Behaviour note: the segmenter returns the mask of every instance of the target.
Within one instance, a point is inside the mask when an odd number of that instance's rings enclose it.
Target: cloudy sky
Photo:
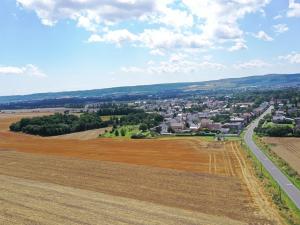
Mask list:
[[[273,73],[293,73],[300,72],[300,0],[295,0],[0,0],[0,95],[6,95],[53,91],[89,89],[130,85],[188,81],[197,81]]]

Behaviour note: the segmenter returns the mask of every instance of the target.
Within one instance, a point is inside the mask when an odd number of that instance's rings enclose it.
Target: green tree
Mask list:
[[[139,130],[143,131],[143,132],[147,131],[148,127],[147,124],[143,123],[139,126]]]
[[[123,127],[120,132],[121,134],[121,136],[125,136],[126,135],[126,131]]]

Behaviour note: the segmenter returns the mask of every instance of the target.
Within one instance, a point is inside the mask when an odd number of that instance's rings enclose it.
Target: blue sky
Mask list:
[[[54,91],[79,90],[131,85],[189,81],[197,81],[273,73],[300,73],[300,1],[292,0],[136,0],[1,0],[0,8],[0,95],[10,95]]]

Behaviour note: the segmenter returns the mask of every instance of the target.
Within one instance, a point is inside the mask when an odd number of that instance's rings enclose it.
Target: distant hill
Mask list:
[[[48,99],[55,99],[90,98],[117,98],[124,95],[128,96],[141,95],[168,95],[174,93],[204,93],[212,91],[232,90],[262,89],[278,88],[289,87],[300,87],[300,74],[271,74],[269,75],[254,76],[239,78],[233,78],[209,81],[201,82],[174,83],[147,85],[120,87],[101,89],[78,91],[47,93],[42,93],[27,95],[5,96],[0,96],[0,104],[5,104],[14,102],[41,101]]]

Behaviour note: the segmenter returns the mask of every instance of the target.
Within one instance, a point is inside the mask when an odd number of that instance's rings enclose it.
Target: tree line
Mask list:
[[[38,117],[28,118],[24,118],[19,121],[10,125],[10,130],[16,132],[21,132],[34,135],[47,136],[53,136],[77,132],[93,129],[104,128],[109,126],[113,126],[115,128],[119,126],[134,125],[140,125],[141,130],[146,130],[159,125],[163,121],[163,117],[158,114],[154,113],[147,113],[142,110],[132,111],[133,113],[129,113],[128,109],[128,115],[124,115],[120,117],[115,116],[111,116],[108,121],[102,121],[100,115],[102,115],[103,111],[98,112],[94,113],[84,113],[79,116],[75,115],[57,113],[53,115]]]
[[[106,121],[102,121],[100,117],[95,113],[84,113],[79,116],[74,115],[55,113],[57,114],[47,116],[28,118],[24,118],[19,121],[10,125],[10,130],[16,132],[23,132],[29,134],[44,136],[53,136],[65,134],[82,131],[106,127],[110,124]]]

